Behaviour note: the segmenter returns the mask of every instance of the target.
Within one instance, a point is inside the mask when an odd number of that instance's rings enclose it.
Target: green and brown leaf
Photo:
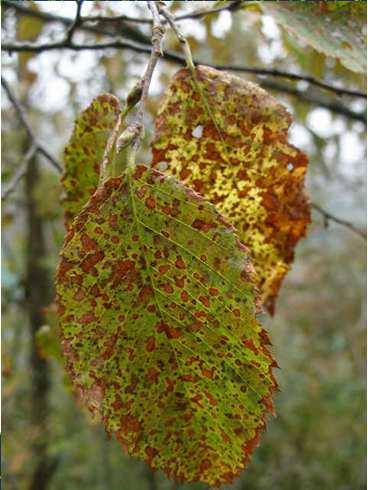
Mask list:
[[[364,32],[366,28],[366,2],[358,1],[311,2],[281,1],[272,1],[270,2],[260,2],[263,10],[266,14],[271,14],[278,23],[291,34],[320,52],[337,59],[347,68],[355,72],[366,73],[367,69],[366,64],[366,36]]]
[[[76,120],[73,132],[70,140],[64,151],[64,173],[61,180],[64,192],[62,201],[65,211],[65,224],[67,228],[96,189],[99,181],[101,165],[109,137],[119,122],[120,106],[118,99],[111,94],[102,94],[95,98],[87,109],[82,112]]]
[[[135,169],[128,168],[122,176],[105,180],[71,225],[63,247],[57,277],[57,294],[63,348],[68,368],[77,390],[91,411],[101,418],[108,432],[114,434],[128,453],[146,460],[152,468],[164,470],[173,479],[205,482],[214,485],[230,482],[246,465],[264,427],[266,413],[272,410],[272,395],[277,386],[271,370],[276,364],[267,348],[268,336],[256,320],[256,298],[253,281],[253,270],[246,250],[231,227],[211,204],[173,178],[139,164]]]
[[[275,300],[282,281],[293,259],[295,246],[306,231],[306,227],[310,220],[310,211],[304,191],[304,179],[308,161],[303,153],[288,143],[287,134],[292,118],[282,105],[257,85],[223,72],[202,66],[197,68],[195,80],[188,69],[181,69],[173,79],[156,121],[156,133],[153,145],[153,166],[175,176],[216,205],[217,209],[237,228],[240,238],[247,246],[258,276],[258,285],[264,305],[273,313]]]

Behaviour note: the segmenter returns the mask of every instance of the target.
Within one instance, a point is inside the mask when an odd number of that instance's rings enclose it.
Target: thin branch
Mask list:
[[[40,44],[30,43],[2,43],[3,50],[9,52],[42,52],[46,50],[60,49],[83,50],[98,50],[110,48],[121,49],[130,49],[142,53],[150,53],[150,46],[142,41],[142,44],[132,43],[127,40],[116,39],[111,42],[92,45],[78,44],[63,41],[61,42]],[[275,69],[266,69],[259,67],[247,67],[239,65],[212,64],[204,63],[199,60],[194,60],[194,64],[206,64],[218,69],[237,72],[250,73],[257,75],[271,76],[277,78],[284,78],[296,81],[304,81],[310,84],[339,95],[343,95],[361,98],[366,98],[366,94],[360,91],[337,87],[316,79],[310,76],[293,73]],[[72,19],[43,12],[32,11],[19,4],[16,4],[8,0],[3,0],[2,3],[19,11],[24,15],[34,16],[46,21],[57,21],[69,26],[73,23]],[[181,64],[185,64],[185,59],[175,52],[167,51],[163,54],[167,60],[177,62]],[[97,32],[109,36],[115,35],[113,33],[104,31],[94,26],[79,25],[79,28],[93,32]],[[232,8],[229,6],[220,7],[216,10],[235,10],[235,1]],[[183,16],[172,17],[175,20],[182,20]],[[83,17],[83,23],[89,17]],[[183,14],[188,18],[189,14]],[[149,19],[149,23],[153,22]]]
[[[119,153],[124,149],[128,149],[126,157],[128,167],[135,165],[135,154],[142,140],[143,130],[144,105],[146,101],[153,73],[159,58],[162,54],[162,40],[165,32],[165,28],[162,24],[156,2],[152,2],[146,1],[147,5],[152,15],[152,33],[151,40],[152,44],[149,61],[143,76],[138,84],[134,87],[132,92],[127,96],[127,108],[131,108],[130,98],[132,101],[133,105],[139,103],[138,110],[134,119],[127,127],[118,138],[116,142],[116,147]]]
[[[1,76],[1,84],[5,91],[10,101],[15,109],[19,119],[26,131],[28,136],[32,143],[31,146],[35,147],[35,151],[43,155],[52,165],[55,168],[61,173],[62,169],[60,165],[54,157],[46,150],[42,144],[38,142],[25,115],[24,110],[20,103],[12,92],[8,84],[5,79]]]
[[[277,78],[283,78],[295,81],[303,81],[309,83],[309,84],[323,89],[327,91],[335,93],[336,95],[343,96],[343,95],[366,99],[367,94],[359,91],[334,86],[316,79],[312,76],[296,74],[297,73],[287,72],[276,69],[265,69],[257,67],[246,67],[238,65],[222,65],[217,64],[213,65],[208,65],[217,69],[238,72],[250,73],[261,76],[271,76]]]
[[[174,20],[177,21],[192,19],[197,19],[205,17],[208,15],[210,15],[224,11],[233,11],[237,10],[240,6],[242,2],[241,0],[236,0],[228,3],[228,4],[210,9],[206,9],[194,11],[190,13],[178,15],[179,16],[174,16]]]
[[[32,52],[39,53],[47,51],[62,49],[67,49],[75,51],[90,50],[104,50],[109,48],[122,49],[129,49],[141,53],[150,53],[152,49],[147,45],[143,45],[126,40],[116,39],[116,40],[99,43],[89,44],[80,44],[65,40],[54,42],[40,44],[27,42],[21,43],[2,43],[2,50],[10,53],[17,52]],[[178,54],[178,58],[175,61],[183,62]]]
[[[46,50],[65,49],[70,49],[75,51],[92,50],[119,49],[126,49],[145,54],[151,54],[150,47],[130,41],[129,40],[117,40],[94,44],[79,44],[63,41],[35,46],[29,43],[20,46],[18,44],[10,45],[6,43],[1,44],[4,51],[10,47],[9,51],[24,51],[41,52]],[[333,112],[366,124],[366,117],[365,113],[358,113],[350,109],[337,101],[331,100],[326,100],[320,96],[307,94],[308,92],[276,82],[259,78],[258,83],[266,88],[270,88],[279,92],[294,95],[305,101],[318,106],[324,107]],[[186,58],[180,54],[170,51],[165,51],[163,57],[165,61],[171,61],[186,66]],[[234,67],[231,65],[222,65],[203,63],[217,69],[224,69],[231,71]],[[243,71],[252,73],[259,74],[259,69],[248,69],[244,68]],[[194,60],[194,64],[202,64],[198,60]],[[263,75],[266,71],[262,70]]]
[[[332,221],[338,224],[347,228],[365,240],[367,240],[367,236],[366,232],[358,228],[348,221],[340,218],[323,209],[322,207],[315,203],[311,203],[311,207],[321,214],[323,216],[325,223],[326,227],[328,225],[329,221]]]
[[[150,38],[145,35],[141,31],[122,21],[116,24],[112,23],[104,25],[100,23],[96,25],[89,25],[84,23],[84,17],[81,17],[81,21],[77,28],[80,30],[91,33],[102,35],[109,37],[114,37],[118,36],[117,29],[119,29],[119,33],[123,33],[126,37],[140,43],[146,44],[150,44]],[[26,16],[39,19],[45,22],[55,22],[60,23],[69,28],[73,23],[73,19],[59,15],[39,10],[31,10],[23,5],[21,2],[15,2],[8,0],[2,0],[2,6],[14,9],[20,16]]]
[[[242,3],[241,0],[234,0],[223,6],[217,7],[210,9],[203,9],[194,11],[186,14],[182,14],[177,16],[173,16],[174,20],[176,21],[194,19],[199,19],[204,17],[208,15],[215,14],[224,11],[230,11],[235,10]],[[88,22],[98,22],[125,21],[132,22],[140,24],[152,24],[152,19],[148,19],[139,17],[135,17],[126,15],[121,15],[114,17],[108,17],[100,15],[94,16],[87,16],[83,19]]]
[[[152,47],[149,61],[142,79],[142,91],[137,114],[134,124],[138,124],[138,126],[143,127],[144,106],[148,97],[148,93],[154,70],[157,64],[159,57],[162,56],[162,41],[165,31],[165,29],[161,22],[159,12],[157,8],[156,2],[149,2],[148,0],[147,5],[152,15],[152,19],[153,23],[152,28]],[[135,139],[133,146],[135,150],[138,148],[142,137],[142,131],[140,131]]]
[[[1,199],[4,200],[11,194],[14,192],[19,182],[27,173],[28,167],[29,162],[37,152],[37,148],[32,144],[24,157],[24,161],[22,163],[18,168],[12,180],[6,188],[2,194]]]
[[[297,97],[299,100],[323,107],[334,113],[347,117],[354,120],[359,121],[366,125],[367,123],[367,116],[365,111],[361,112],[357,112],[350,109],[336,100],[332,100],[315,93],[312,94],[309,90],[301,90],[291,86],[269,80],[259,79],[258,82],[262,87],[279,92],[282,92],[289,95]]]
[[[76,14],[75,18],[73,22],[68,29],[66,35],[66,40],[67,42],[71,42],[75,31],[82,22],[81,19],[81,11],[82,5],[84,0],[76,0],[77,7],[76,8]]]
[[[175,18],[164,4],[158,1],[158,7],[160,14],[164,17],[171,27],[180,43],[185,58],[186,64],[194,74],[195,70],[195,64],[194,64],[190,46],[186,38],[178,27]]]

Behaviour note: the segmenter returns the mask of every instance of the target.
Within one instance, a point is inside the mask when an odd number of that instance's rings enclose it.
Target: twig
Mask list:
[[[81,22],[78,26],[78,29],[83,31],[106,36],[109,37],[113,37],[117,36],[117,27],[119,30],[119,34],[123,32],[126,37],[140,43],[149,44],[151,39],[141,32],[141,31],[122,21],[119,23],[110,23],[91,25],[84,23],[84,17],[81,17]],[[73,23],[73,19],[66,17],[39,10],[31,10],[26,7],[20,2],[16,2],[8,0],[2,0],[1,5],[13,9],[20,15],[39,19],[45,22],[57,22],[62,24],[67,27],[70,27]]]
[[[14,192],[20,180],[26,175],[28,167],[29,162],[37,152],[37,148],[32,144],[24,157],[24,160],[22,164],[18,169],[15,174],[13,179],[6,188],[2,194],[1,199],[4,200],[12,193]]]
[[[135,123],[142,127],[143,127],[144,106],[148,95],[149,88],[154,70],[157,64],[159,57],[162,56],[162,41],[165,31],[165,29],[161,22],[159,12],[157,8],[156,2],[149,2],[148,0],[147,5],[151,12],[153,24],[152,29],[152,47],[149,61],[145,72],[142,78],[142,91]],[[133,144],[135,151],[138,147],[142,137],[142,131],[140,131],[137,136]]]
[[[225,65],[213,64],[215,65],[208,65],[221,70],[237,72],[252,73],[261,76],[271,76],[277,78],[284,78],[296,81],[303,81],[315,86],[336,94],[340,96],[346,95],[366,99],[367,94],[360,91],[337,87],[318,80],[311,76],[298,74],[290,72],[286,72],[276,69],[266,69],[255,67],[247,67],[236,65]]]
[[[44,147],[37,139],[34,134],[28,122],[23,109],[20,103],[16,98],[12,92],[8,84],[5,79],[1,76],[1,84],[7,94],[10,101],[15,109],[19,119],[26,131],[28,136],[32,143],[31,146],[35,147],[35,152],[42,154],[52,165],[55,168],[60,172],[62,171],[61,165],[57,161]]]
[[[143,106],[146,100],[154,69],[158,61],[159,57],[163,55],[162,46],[162,41],[165,31],[165,29],[161,23],[159,13],[155,2],[149,2],[148,0],[147,4],[152,14],[153,25],[152,30],[152,48],[149,62],[145,73],[143,79],[144,80],[141,99],[141,106]]]
[[[350,109],[336,100],[332,100],[315,93],[312,94],[309,90],[301,90],[288,85],[266,79],[259,79],[258,82],[262,87],[279,92],[282,92],[289,95],[297,97],[299,100],[323,107],[334,113],[347,117],[354,120],[359,121],[366,125],[367,123],[367,117],[366,112],[357,112]]]
[[[53,43],[38,44],[26,42],[22,43],[11,43],[3,42],[2,49],[10,53],[23,51],[30,52],[42,52],[46,50],[60,49],[83,50],[98,50],[110,48],[123,49],[130,49],[142,53],[150,53],[150,47],[144,43],[140,44],[132,43],[127,40],[116,39],[111,42],[89,45],[62,41]],[[266,69],[258,67],[247,67],[238,65],[212,64],[204,63],[199,60],[194,60],[194,64],[205,64],[221,70],[225,70],[237,72],[250,73],[257,75],[262,75],[299,81],[304,81],[323,89],[334,93],[337,95],[343,95],[361,98],[366,98],[366,94],[360,91],[342,88],[334,86],[316,79],[310,76],[287,72],[275,69]],[[43,12],[32,11],[19,4],[7,0],[3,0],[2,3],[19,11],[24,15],[34,16],[46,21],[57,21],[69,26],[74,22],[70,19],[65,17]],[[175,52],[167,51],[163,55],[167,60],[177,62],[181,64],[185,64],[185,59]],[[92,26],[80,25],[79,28],[109,36],[115,35]],[[219,7],[216,11],[225,10],[234,10],[234,3],[232,8],[229,6]],[[182,20],[183,16],[173,17],[173,21]],[[82,17],[84,22],[89,17]],[[184,14],[188,19],[190,14]],[[115,17],[112,19],[119,19],[119,17]],[[151,23],[150,18],[147,22]]]
[[[81,24],[82,20],[81,19],[81,11],[82,5],[84,0],[76,0],[77,7],[76,10],[76,14],[75,18],[73,22],[68,29],[66,35],[66,40],[67,42],[71,42],[75,31],[77,27]]]
[[[234,0],[223,6],[217,7],[210,9],[197,10],[186,14],[182,14],[177,16],[173,16],[174,20],[176,21],[202,18],[206,16],[228,10],[229,11],[235,10],[242,2],[239,0]],[[139,17],[135,17],[126,15],[122,15],[114,17],[108,17],[100,15],[94,16],[87,16],[83,19],[88,22],[100,22],[121,21],[125,21],[132,22],[140,24],[152,24],[152,19],[147,19]]]
[[[235,11],[241,5],[242,1],[236,0],[230,2],[223,6],[221,6],[210,9],[197,10],[190,13],[178,15],[179,16],[174,16],[174,20],[177,21],[192,19],[196,19],[205,17],[208,15],[210,15],[224,11]]]
[[[126,163],[128,167],[132,167],[135,163],[135,154],[141,142],[143,130],[144,105],[146,101],[153,73],[159,58],[162,54],[162,49],[161,44],[165,30],[161,22],[159,13],[156,2],[149,2],[148,0],[147,5],[151,12],[153,21],[151,38],[152,42],[152,46],[150,52],[150,58],[144,74],[141,80],[133,89],[132,93],[127,96],[127,108],[131,107],[130,99],[132,99],[134,105],[139,103],[138,110],[135,117],[119,137],[116,142],[116,147],[118,152],[126,151]]]
[[[150,49],[147,45],[135,43],[125,40],[117,39],[113,41],[91,44],[79,44],[63,41],[40,44],[27,42],[19,43],[2,42],[2,50],[9,53],[18,52],[32,52],[39,53],[50,50],[63,49],[68,49],[76,51],[87,50],[102,50],[110,48],[122,49],[126,48],[141,53],[150,53]],[[360,98],[366,98],[366,94],[362,92],[333,86],[309,76],[273,69],[267,69],[256,67],[247,67],[239,65],[208,63],[193,58],[194,65],[203,64],[221,70],[246,73],[254,74],[260,76],[271,76],[277,78],[283,78],[298,81],[303,81],[338,95],[345,95]],[[164,58],[182,64],[186,62],[185,58],[172,51],[164,51]]]
[[[193,73],[195,68],[189,44],[186,38],[177,26],[175,18],[163,3],[159,2],[158,7],[160,14],[162,14],[173,30],[176,36],[179,41],[184,54],[185,60],[187,65]]]
[[[321,214],[325,221],[325,223],[327,226],[329,221],[332,221],[351,230],[353,232],[361,237],[365,240],[367,240],[367,236],[366,232],[354,226],[353,224],[346,220],[339,218],[327,211],[322,208],[322,207],[315,203],[311,203],[311,207]]]

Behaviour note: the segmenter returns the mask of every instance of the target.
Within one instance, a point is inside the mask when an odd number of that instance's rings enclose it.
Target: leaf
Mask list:
[[[366,28],[366,2],[346,2],[342,1],[328,2],[296,2],[274,1],[272,2],[260,2],[265,14],[271,14],[278,23],[291,34],[320,52],[340,60],[343,65],[354,72],[366,73]]]
[[[64,161],[65,169],[61,181],[65,192],[62,201],[65,211],[65,224],[67,228],[75,216],[81,209],[96,189],[99,181],[100,169],[108,139],[115,127],[119,123],[120,105],[117,98],[109,94],[102,94],[95,98],[87,109],[82,112],[76,120],[73,132],[70,140],[64,151]]]
[[[258,275],[258,283],[263,303],[273,314],[275,299],[282,281],[293,259],[294,247],[303,235],[310,220],[310,211],[303,188],[307,162],[306,156],[287,142],[287,131],[292,119],[283,106],[258,86],[226,73],[202,66],[196,69],[196,83],[187,69],[181,69],[174,77],[156,120],[156,133],[153,145],[153,166],[175,176],[201,194],[215,205],[237,229],[241,240],[246,244]]]
[[[107,431],[114,434],[128,453],[144,459],[152,468],[164,470],[172,479],[199,480],[214,486],[232,480],[246,465],[264,427],[266,413],[273,410],[271,396],[277,385],[271,370],[276,365],[266,346],[269,342],[267,334],[257,322],[252,268],[245,247],[239,242],[232,228],[213,207],[194,192],[172,178],[141,165],[104,182],[71,225],[62,252],[57,277],[57,293],[63,349],[76,389],[91,411],[101,417]]]

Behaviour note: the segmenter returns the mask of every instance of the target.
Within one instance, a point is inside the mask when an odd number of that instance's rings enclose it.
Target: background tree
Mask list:
[[[272,10],[276,2],[231,2],[170,2],[170,8],[190,44],[196,61],[233,72],[266,88],[288,107],[295,119],[290,140],[306,152],[310,160],[307,183],[314,211],[308,237],[298,246],[296,261],[282,288],[275,317],[262,320],[268,328],[281,369],[278,378],[282,390],[276,399],[277,419],[272,421],[247,470],[232,488],[316,488],[329,489],[364,488],[362,430],[363,426],[365,289],[363,273],[365,265],[364,218],[365,76],[346,67],[346,59],[327,56],[281,27],[283,23]],[[101,428],[76,406],[60,360],[54,311],[47,309],[53,296],[52,280],[63,235],[59,177],[62,150],[70,135],[75,116],[98,94],[107,90],[123,100],[144,71],[151,48],[151,21],[144,2],[2,2],[3,56],[3,242],[3,398],[6,429],[4,448],[6,488],[97,488],[158,488],[172,488],[172,483],[159,473],[152,474],[143,463],[125,457],[116,441],[109,441]],[[152,120],[160,104],[160,96],[184,58],[175,35],[169,30],[164,46],[164,55],[157,68],[151,86],[141,160],[149,161]],[[201,484],[183,485],[176,488],[202,488]],[[319,2],[321,14],[330,2]]]

